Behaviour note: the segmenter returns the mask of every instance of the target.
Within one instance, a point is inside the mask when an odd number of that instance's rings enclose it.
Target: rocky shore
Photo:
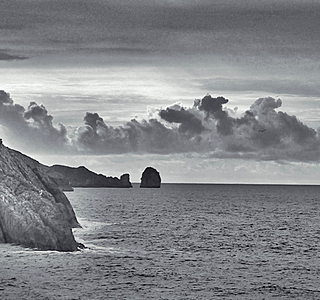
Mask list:
[[[40,163],[33,159],[17,151],[11,149],[1,144],[0,147],[0,242],[16,244],[44,250],[73,251],[77,250],[79,245],[75,240],[72,232],[72,228],[80,227],[71,204],[65,195],[59,188],[57,184],[48,176]]]

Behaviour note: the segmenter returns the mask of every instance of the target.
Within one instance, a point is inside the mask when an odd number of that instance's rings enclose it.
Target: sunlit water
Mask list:
[[[45,266],[45,270],[52,272],[52,281],[46,279],[49,292],[38,287],[36,295],[33,290],[27,289],[31,299],[249,299],[320,299],[320,257],[319,253],[320,225],[320,186],[184,185],[173,185],[165,184],[159,189],[141,189],[136,185],[131,189],[78,189],[67,194],[83,227],[74,231],[77,240],[85,244],[89,248],[77,253],[64,253],[36,251],[12,247],[12,256],[32,257],[37,256]],[[53,286],[57,292],[52,292]]]

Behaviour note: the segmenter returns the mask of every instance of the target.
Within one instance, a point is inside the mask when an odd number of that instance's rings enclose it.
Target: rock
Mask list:
[[[71,187],[114,187],[127,188],[132,187],[131,183],[129,180],[129,174],[125,174],[120,177],[120,179],[116,177],[107,177],[101,174],[97,174],[89,170],[83,166],[76,168],[60,165],[54,165],[50,167],[49,166],[48,175],[51,176],[52,172],[59,173],[63,175],[70,183]]]
[[[74,251],[78,249],[78,244],[75,240],[72,232],[72,228],[81,227],[78,222],[70,202],[57,185],[45,172],[45,167],[35,160],[21,153],[1,145],[0,150],[0,242],[12,243],[34,248],[45,250]]]
[[[161,184],[161,178],[159,172],[155,169],[151,167],[147,167],[142,174],[140,188],[160,188]]]
[[[120,176],[120,182],[121,186],[126,187],[132,187],[132,185],[130,181],[130,175],[128,174],[124,174]]]
[[[50,169],[48,166],[46,169],[46,172],[51,179],[55,182],[62,191],[74,191],[73,187],[70,184],[69,180],[66,178],[60,173],[53,171],[54,170],[49,171]]]

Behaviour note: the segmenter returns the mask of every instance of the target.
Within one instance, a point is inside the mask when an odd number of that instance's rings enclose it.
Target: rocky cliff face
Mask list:
[[[60,173],[59,173],[49,169],[51,168],[46,166],[45,165],[44,170],[47,174],[58,186],[62,191],[74,191],[73,187],[70,184],[69,180],[66,178]]]
[[[155,169],[151,167],[147,167],[142,174],[140,188],[160,188],[161,184],[161,178],[159,172]]]
[[[80,227],[72,207],[68,199],[60,190],[56,184],[45,172],[42,165],[29,157],[0,144],[0,242],[13,243],[45,250],[72,251],[76,251],[79,245],[75,240],[72,231],[72,227]]]
[[[132,187],[131,183],[129,179],[129,174],[123,174],[120,178],[114,177],[107,177],[101,174],[97,174],[89,170],[83,166],[76,168],[60,165],[54,165],[49,168],[48,175],[51,176],[52,172],[60,173],[70,182],[71,187],[112,187],[127,188]]]

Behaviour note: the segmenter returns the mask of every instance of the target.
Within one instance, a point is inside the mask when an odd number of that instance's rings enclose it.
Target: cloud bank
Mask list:
[[[1,2],[0,19],[0,30],[6,30],[0,40],[13,50],[20,46],[21,53],[27,51],[27,55],[31,57],[49,55],[53,52],[60,54],[77,54],[112,52],[119,54],[130,53],[144,56],[148,53],[156,54],[160,52],[164,54],[175,53],[179,55],[183,53],[196,54],[201,53],[245,56],[249,55],[260,58],[262,52],[282,58],[306,56],[318,58],[319,46],[319,29],[320,21],[318,13],[320,4],[316,1],[308,0],[301,1],[283,0],[237,1],[233,0],[213,1],[206,0],[192,1],[188,0],[180,1],[129,0],[115,1],[110,0],[76,1],[11,0]]]
[[[177,153],[199,153],[209,157],[226,158],[236,158],[264,160],[320,161],[320,141],[318,132],[304,124],[295,116],[289,115],[279,110],[282,104],[282,100],[269,97],[257,99],[243,115],[236,117],[224,105],[228,103],[228,99],[207,95],[201,99],[196,99],[191,107],[183,107],[179,102],[165,108],[156,109],[148,120],[133,119],[118,127],[107,125],[97,112],[87,112],[83,120],[85,124],[74,130],[67,130],[66,126],[62,124],[54,125],[53,119],[44,106],[31,101],[27,109],[14,102],[6,91],[0,91],[0,123],[7,136],[23,149],[43,153],[83,154],[93,155],[100,154],[133,153],[141,154],[148,153],[166,154]]]

